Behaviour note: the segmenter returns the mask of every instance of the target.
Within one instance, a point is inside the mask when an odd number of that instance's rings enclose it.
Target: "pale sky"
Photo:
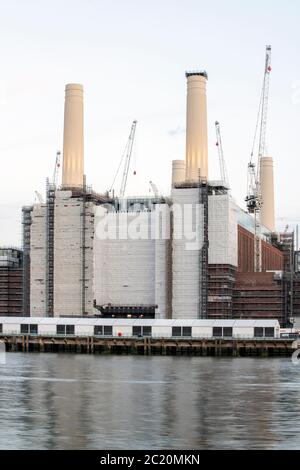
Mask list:
[[[233,196],[243,208],[247,187],[247,165],[250,155],[263,77],[265,45],[272,44],[272,72],[270,80],[270,100],[267,138],[269,154],[273,156],[275,166],[276,216],[281,227],[287,220],[300,222],[299,158],[300,96],[300,34],[299,30],[300,4],[298,0],[277,1],[273,0],[217,0],[210,2],[199,0],[0,0],[0,137],[1,182],[0,187],[0,245],[21,245],[21,206],[34,203],[36,190],[44,194],[46,177],[53,174],[56,150],[62,149],[64,92],[65,84],[71,82],[83,83],[85,93],[85,173],[89,182],[98,193],[109,189],[128,137],[132,120],[138,119],[136,142],[129,178],[127,194],[149,194],[149,180],[154,181],[161,193],[169,194],[171,177],[171,160],[185,157],[185,142],[186,70],[205,69],[208,73],[209,174],[211,179],[219,178],[219,171],[214,124],[215,120],[220,121],[225,158]]]

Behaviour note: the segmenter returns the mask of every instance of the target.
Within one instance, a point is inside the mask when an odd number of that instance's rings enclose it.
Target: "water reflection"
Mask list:
[[[300,449],[300,403],[299,380],[300,366],[296,366],[288,359],[230,358],[103,356],[9,353],[6,365],[0,365],[0,448],[41,449],[58,449],[137,448],[141,449],[170,448],[220,449],[279,448]]]

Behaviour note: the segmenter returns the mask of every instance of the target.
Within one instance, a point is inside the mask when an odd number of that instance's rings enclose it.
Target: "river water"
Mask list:
[[[294,365],[289,358],[229,358],[110,356],[41,353],[6,353],[6,364],[0,364],[0,449],[204,449],[300,449],[300,365]]]

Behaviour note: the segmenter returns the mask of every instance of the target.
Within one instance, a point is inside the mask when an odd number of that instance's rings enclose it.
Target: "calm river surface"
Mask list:
[[[0,449],[160,449],[164,448],[203,449],[300,449],[300,365],[293,365],[290,359],[169,357],[105,356],[34,353],[6,353],[6,364],[0,364]]]

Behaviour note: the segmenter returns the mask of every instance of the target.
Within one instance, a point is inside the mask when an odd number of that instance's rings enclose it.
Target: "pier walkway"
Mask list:
[[[68,352],[94,354],[110,354],[169,355],[226,356],[238,357],[249,356],[291,356],[295,349],[295,344],[293,339],[285,338],[256,338],[252,339],[232,338],[181,338],[131,337],[69,336],[55,335],[51,336],[29,335],[6,335],[2,334],[0,337],[0,342],[4,343],[6,351],[41,352]]]

